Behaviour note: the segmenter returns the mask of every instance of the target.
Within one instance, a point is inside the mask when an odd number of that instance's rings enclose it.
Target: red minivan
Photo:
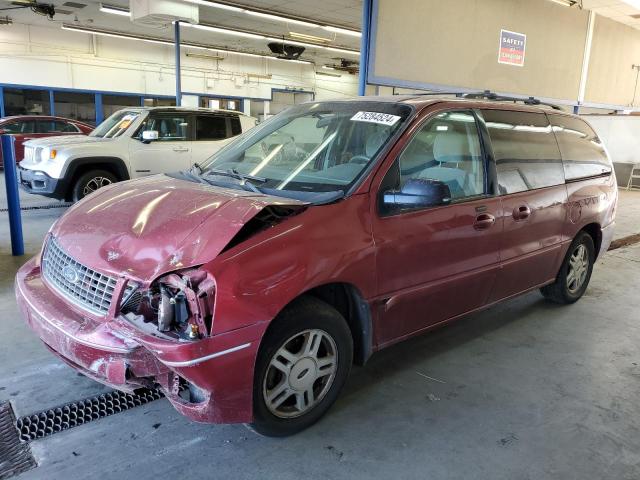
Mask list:
[[[94,127],[78,121],[60,117],[50,116],[30,116],[13,116],[0,118],[0,135],[6,134],[15,136],[15,154],[17,163],[21,161],[24,157],[24,149],[23,145],[25,141],[46,137],[68,135],[87,135],[93,131]],[[4,168],[2,153],[0,150],[0,168]]]
[[[16,293],[23,317],[46,345],[72,367],[98,381],[127,392],[144,387],[159,388],[179,411],[197,422],[248,422],[259,433],[276,436],[293,434],[317,421],[336,399],[353,363],[363,364],[375,351],[516,295],[538,288],[551,301],[570,305],[585,293],[595,260],[606,251],[612,239],[617,198],[616,182],[608,154],[592,128],[580,118],[553,109],[495,101],[412,96],[309,103],[292,107],[236,139],[204,163],[187,171],[119,183],[102,189],[74,205],[49,231],[41,254],[27,263],[17,274]]]

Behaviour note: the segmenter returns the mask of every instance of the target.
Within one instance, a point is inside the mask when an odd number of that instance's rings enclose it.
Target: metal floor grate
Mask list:
[[[15,426],[15,417],[10,403],[0,403],[0,480],[7,479],[18,474],[36,467],[37,464],[31,453],[30,449],[28,445],[20,442],[19,433]]]
[[[159,390],[141,389],[134,394],[115,391],[110,392],[67,404],[62,406],[19,418],[16,423],[19,434],[20,442],[26,443],[65,430],[151,402],[165,397]]]

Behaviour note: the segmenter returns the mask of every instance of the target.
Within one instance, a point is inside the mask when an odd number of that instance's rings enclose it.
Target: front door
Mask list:
[[[567,193],[562,162],[557,142],[547,117],[544,113],[493,110],[483,110],[481,114],[489,134],[496,163],[498,186],[503,204],[504,232],[502,238],[501,255],[502,265],[491,300],[496,301],[522,292],[554,279],[558,272],[561,259],[562,236],[567,216]]]
[[[381,202],[373,218],[373,235],[377,247],[378,307],[377,343],[382,346],[484,305],[490,296],[499,266],[499,243],[502,230],[500,199],[489,194],[487,174],[488,157],[484,154],[474,113],[470,111],[442,112],[429,117],[416,131],[380,182],[379,195],[389,190],[399,190],[415,181],[440,181],[449,188],[451,203],[426,208],[394,210]]]
[[[192,115],[188,113],[177,112],[165,113],[157,113],[152,112],[132,138],[130,149],[130,158],[132,174],[132,178],[155,174],[189,169],[191,165],[192,149]],[[148,142],[143,141],[141,133],[146,130],[158,132],[158,139]]]

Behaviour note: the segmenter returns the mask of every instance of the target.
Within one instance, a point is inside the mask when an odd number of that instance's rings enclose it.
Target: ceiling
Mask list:
[[[640,0],[631,0],[627,3],[619,0],[583,0],[583,8],[595,11],[598,14],[612,19],[635,28],[640,29]],[[638,18],[631,17],[638,14]],[[629,4],[635,4],[635,7]]]
[[[318,28],[253,16],[242,12],[236,12],[200,5],[199,10],[199,23],[210,24],[228,28],[254,32],[278,38],[288,37],[293,32],[320,37],[327,39],[327,45],[332,47],[359,50],[360,38],[340,33],[334,33]],[[174,30],[169,26],[156,28],[132,23],[128,17],[100,12],[100,3],[117,7],[129,8],[129,0],[107,0],[100,2],[93,0],[75,0],[71,2],[64,0],[47,1],[55,5],[57,11],[53,22],[59,25],[68,24],[98,29],[172,39]],[[285,0],[241,0],[241,5],[250,8],[254,7],[275,14],[303,17],[317,22],[356,30],[360,30],[362,0]],[[266,40],[240,37],[227,34],[182,27],[182,41],[204,44],[234,50],[263,54],[270,54]],[[319,48],[307,47],[301,58],[320,64],[332,64],[339,63],[340,59],[359,60],[357,55],[329,51]],[[1,12],[0,15],[8,14],[16,23],[34,24],[51,26],[52,22],[46,18],[35,14],[27,9]],[[11,6],[11,2],[7,0],[0,0],[0,8]]]

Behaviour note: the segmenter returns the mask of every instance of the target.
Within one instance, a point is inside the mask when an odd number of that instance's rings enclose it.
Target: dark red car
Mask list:
[[[13,116],[9,117],[0,118],[0,135],[9,134],[15,136],[15,141],[16,163],[20,162],[24,156],[23,143],[29,140],[45,137],[67,135],[86,135],[92,132],[94,127],[88,124],[65,118],[52,116]],[[0,150],[0,169],[4,166],[2,154]]]
[[[255,430],[270,436],[296,433],[319,419],[336,399],[353,363],[363,364],[375,351],[516,295],[538,288],[551,301],[568,305],[580,299],[587,287],[595,260],[606,251],[612,239],[617,198],[616,182],[606,150],[590,126],[578,117],[550,109],[494,101],[438,99],[417,96],[311,103],[295,106],[242,135],[204,164],[178,174],[154,176],[105,187],[76,204],[51,228],[41,253],[17,273],[16,294],[24,318],[46,345],[72,367],[105,384],[128,392],[143,387],[160,388],[178,411],[199,422],[251,422]]]

